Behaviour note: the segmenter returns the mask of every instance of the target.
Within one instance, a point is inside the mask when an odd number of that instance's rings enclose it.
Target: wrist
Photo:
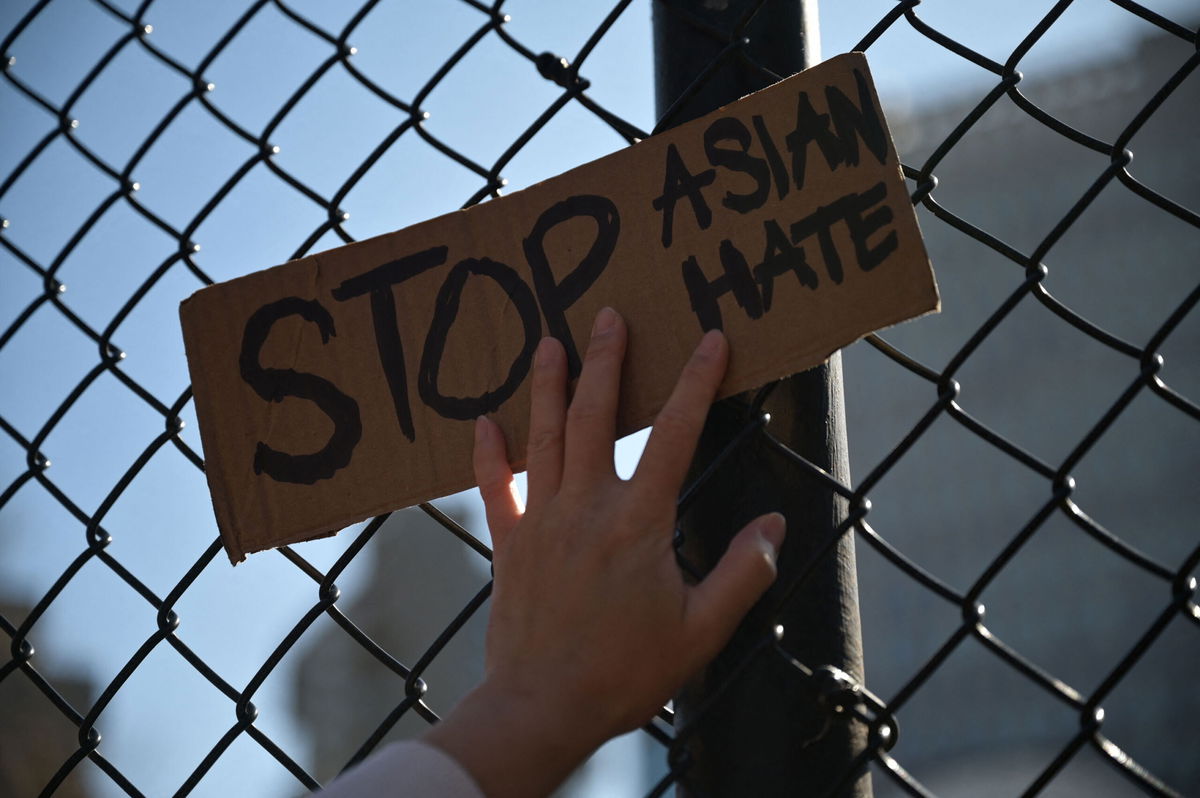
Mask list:
[[[467,695],[444,720],[425,733],[424,741],[439,748],[452,757],[471,775],[488,798],[504,798],[548,795],[604,741],[591,734],[574,719],[573,709],[542,693],[530,693],[489,678]]]

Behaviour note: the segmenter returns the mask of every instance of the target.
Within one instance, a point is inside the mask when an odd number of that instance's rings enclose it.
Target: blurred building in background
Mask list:
[[[0,723],[0,796],[32,796],[38,794],[61,767],[79,748],[78,730],[23,673],[15,673],[0,682],[0,706],[9,722]],[[41,676],[78,712],[87,713],[96,697],[97,687],[81,673],[43,672]],[[54,794],[63,798],[90,798],[93,794],[89,783],[74,771]],[[23,622],[32,608],[4,603],[0,605],[0,616],[17,623]]]
[[[346,616],[385,651],[411,669],[489,579],[486,563],[463,543],[417,508],[394,513],[369,543],[364,555],[370,558],[370,572],[359,590],[343,595],[337,605]],[[370,735],[405,699],[405,681],[341,628],[330,622],[313,639],[297,670],[295,710],[314,746],[310,772],[324,783],[337,774]],[[426,685],[425,704],[442,716],[483,677],[486,604],[449,643],[420,676]],[[387,740],[413,737],[429,725],[410,708],[388,734]]]
[[[1119,556],[1057,509],[981,594],[988,630],[1043,671],[1090,697],[1172,601],[1171,585]],[[938,795],[1020,795],[1081,729],[1078,714],[969,636],[899,711],[899,739],[893,755]],[[1052,496],[1052,483],[943,415],[869,495],[874,507],[866,519],[885,540],[961,594],[967,591]],[[962,386],[957,403],[971,416],[1056,470],[1137,377],[1142,365],[1080,331],[1028,295],[953,376]],[[1040,260],[1050,269],[1044,286],[1055,302],[1140,349],[1200,282],[1200,232],[1112,180]],[[1109,157],[1068,140],[1002,97],[933,170],[939,181],[932,197],[948,211],[1029,256],[1111,164]],[[1071,499],[1096,525],[1174,571],[1198,544],[1200,433],[1194,420],[1144,389],[1070,474],[1076,482]],[[1197,627],[1177,612],[1159,639],[1105,700],[1102,734],[1184,795],[1200,793],[1199,741],[1200,693],[1194,686],[1200,643]],[[922,226],[942,292],[942,316],[883,332],[884,339],[939,372],[1024,279],[1024,268],[921,209]],[[962,624],[961,612],[908,577],[859,540],[858,562],[868,687],[888,702]],[[1190,54],[1188,44],[1166,35],[1147,39],[1125,59],[1051,76],[1037,72],[1018,86],[1027,99],[1088,136],[1111,144]],[[859,483],[933,405],[937,389],[861,342],[845,353],[850,462]],[[1127,170],[1143,185],[1190,209],[1200,208],[1200,74],[1192,74],[1126,145],[1135,155]],[[902,161],[918,169],[984,95],[979,91],[964,100],[890,119]],[[1194,402],[1200,395],[1200,313],[1193,312],[1162,345],[1164,382]],[[1045,794],[1052,795],[1141,795],[1086,745]],[[885,778],[875,777],[877,795],[899,794]]]

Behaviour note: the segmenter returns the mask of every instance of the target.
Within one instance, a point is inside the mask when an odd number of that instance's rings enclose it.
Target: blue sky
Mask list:
[[[67,244],[97,207],[113,198],[118,186],[59,135],[0,197],[4,239],[43,267],[57,262],[64,306],[127,353],[118,368],[165,404],[175,402],[188,382],[175,308],[202,283],[178,261],[178,243],[119,196],[74,247]],[[356,239],[384,233],[457,208],[483,187],[485,181],[409,131],[352,187],[345,180],[406,117],[335,64],[270,133],[274,164],[324,197],[344,190],[345,232]],[[104,753],[147,794],[170,794],[234,720],[232,706],[165,645],[157,648],[100,718]],[[182,639],[239,689],[317,596],[312,582],[280,556],[264,553],[234,569],[219,555],[177,604]],[[107,551],[158,595],[164,597],[217,536],[203,478],[185,456],[169,443],[157,451],[102,519],[114,539]],[[427,96],[427,131],[475,162],[488,167],[561,92],[494,35],[489,35]],[[163,430],[163,417],[110,373],[92,381],[40,446],[54,462],[46,476],[88,515],[100,508],[119,479]],[[98,685],[107,684],[155,628],[154,610],[101,563],[92,560],[78,573],[33,630],[40,668],[86,674]],[[193,264],[218,281],[283,262],[327,220],[324,210],[258,162],[191,234]],[[212,105],[257,136],[303,79],[333,54],[333,47],[268,5],[204,72]],[[175,229],[186,229],[217,190],[256,153],[194,99],[131,169],[135,201]],[[121,49],[69,111],[81,144],[121,172],[160,119],[190,93],[189,83],[132,41]],[[350,36],[356,68],[401,99],[410,99],[485,17],[459,0],[419,5],[384,0]],[[0,349],[0,415],[24,437],[33,439],[65,397],[99,363],[99,346],[46,303]],[[53,0],[9,50],[12,74],[58,107],[130,28],[90,0]],[[85,547],[84,529],[38,482],[28,481],[0,511],[0,601],[34,603]],[[868,51],[886,109],[898,113],[991,84],[989,74],[938,47],[901,21]],[[582,67],[593,99],[647,131],[654,123],[649,1],[632,4]],[[1026,75],[1126,52],[1149,26],[1108,0],[1077,0],[1020,65]],[[511,191],[622,147],[624,141],[583,107],[572,102],[502,169]],[[917,8],[923,21],[1001,62],[1054,3],[1044,0],[1003,3],[927,0]],[[247,2],[158,0],[147,10],[148,42],[193,69],[248,6]],[[509,33],[534,52],[549,50],[571,59],[610,8],[610,2],[529,2],[506,3]],[[294,795],[299,786],[245,736],[222,758],[193,794]],[[0,79],[0,180],[57,126],[53,116]],[[888,0],[840,0],[819,9],[825,57],[850,49],[894,4]],[[289,713],[289,665],[287,659],[256,695],[261,728],[304,764],[306,744]],[[43,291],[42,280],[7,248],[0,248],[0,328],[7,328]],[[329,32],[343,27],[357,5],[303,0],[288,5]],[[25,451],[10,436],[0,433],[0,490],[26,472]],[[353,538],[347,534],[297,548],[315,566],[329,568]],[[0,34],[6,35],[32,4],[15,0],[0,5]],[[1195,0],[1160,0],[1146,5],[1183,23]],[[150,275],[169,260],[173,264],[127,314],[122,307]],[[587,795],[627,794],[618,776],[589,785]],[[632,436],[619,455],[622,470],[631,470],[643,436]],[[182,439],[201,451],[190,404]],[[366,569],[353,565],[340,583],[352,591]],[[102,796],[117,792],[84,762]],[[327,231],[312,251],[340,245],[339,236]]]

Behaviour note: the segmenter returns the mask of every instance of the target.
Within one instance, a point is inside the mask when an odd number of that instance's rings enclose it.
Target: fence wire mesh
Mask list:
[[[239,273],[203,260],[195,242],[223,214],[237,214],[251,184],[284,186],[291,198],[278,215],[244,221],[248,227],[280,225],[294,257],[352,240],[346,197],[384,171],[397,186],[395,158],[444,158],[464,207],[501,194],[508,174],[538,136],[568,117],[615,132],[628,144],[670,123],[635,124],[598,98],[605,77],[588,60],[623,17],[648,9],[622,1],[563,38],[580,43],[570,58],[511,32],[504,1],[448,3],[446,27],[465,32],[460,45],[440,61],[416,64],[406,83],[359,66],[351,41],[382,24],[377,0],[338,15],[271,0],[211,12],[208,41],[198,33],[186,59],[159,45],[148,22],[161,3],[40,0],[17,19],[3,39],[5,102],[36,106],[42,124],[5,132],[2,250],[5,471],[0,508],[50,506],[43,515],[5,516],[4,524],[38,527],[38,548],[26,556],[55,572],[27,607],[3,607],[10,656],[0,667],[0,738],[11,753],[32,735],[42,756],[69,727],[75,736],[61,757],[36,768],[36,755],[8,776],[15,795],[82,794],[87,785],[130,795],[192,793],[250,742],[293,778],[295,789],[320,787],[293,737],[257,716],[265,685],[315,628],[367,654],[401,693],[382,713],[378,699],[367,701],[368,729],[350,742],[350,765],[416,717],[434,723],[438,681],[430,675],[458,635],[485,611],[490,585],[484,576],[418,651],[392,651],[341,598],[340,583],[359,557],[379,547],[386,515],[342,535],[338,548],[284,548],[253,560],[287,570],[288,588],[308,596],[250,671],[190,641],[183,621],[211,611],[187,601],[197,585],[226,565],[210,523],[208,543],[152,572],[133,548],[120,549],[129,528],[170,538],[174,517],[128,514],[136,522],[113,524],[122,500],[142,480],[151,492],[183,489],[161,483],[147,466],[173,450],[188,464],[191,490],[206,494],[187,390],[156,373],[158,360],[139,371],[122,351],[155,348],[166,333],[135,321],[148,299],[170,305],[200,286]],[[904,428],[872,427],[855,485],[841,484],[774,437],[760,410],[769,388],[748,408],[737,447],[768,447],[793,461],[798,480],[816,480],[846,499],[847,519],[827,535],[826,553],[844,535],[891,588],[873,622],[870,591],[864,576],[867,677],[890,652],[874,643],[877,627],[910,642],[878,686],[849,682],[825,663],[796,661],[786,637],[763,628],[753,657],[781,657],[828,707],[830,723],[864,724],[870,744],[847,766],[843,785],[871,769],[879,789],[931,794],[919,767],[905,765],[898,718],[954,711],[919,708],[943,679],[941,700],[978,708],[968,719],[985,746],[1008,738],[1004,723],[986,714],[988,682],[1015,677],[1028,715],[1062,713],[1049,749],[1041,749],[1021,788],[1036,795],[1090,751],[1110,767],[1104,793],[1122,786],[1162,796],[1198,788],[1195,731],[1157,728],[1144,755],[1139,732],[1119,737],[1104,709],[1172,704],[1194,728],[1200,536],[1195,532],[1196,423],[1195,314],[1200,299],[1195,97],[1197,31],[1131,0],[1106,5],[1146,29],[1155,51],[1152,77],[1066,90],[1112,106],[1102,134],[1073,116],[1072,104],[1044,102],[1020,70],[1071,24],[1072,0],[1053,3],[1002,62],[964,44],[923,17],[920,0],[901,0],[876,20],[863,14],[857,48],[871,54],[881,40],[903,36],[904,48],[928,48],[990,79],[969,103],[950,104],[939,116],[911,106],[891,113],[906,174],[954,317],[954,269],[977,288],[956,327],[933,327],[936,342],[927,358],[901,349],[929,341],[906,329],[868,337],[849,356],[850,404],[898,401]],[[224,719],[198,762],[149,784],[101,744],[126,731],[106,728],[106,713],[141,670],[169,653],[186,672],[178,687],[207,696]],[[131,590],[140,605],[119,622],[121,663],[95,695],[43,666],[55,653],[32,644],[79,581],[100,579],[96,613],[121,614]],[[367,91],[388,112],[365,156],[351,159],[346,141],[317,141],[332,171],[314,173],[273,143],[321,92]],[[487,82],[472,54],[489,47],[517,60],[529,84],[510,88],[546,100],[532,120],[460,118],[459,126],[487,126],[477,147],[434,121],[447,86]],[[302,33],[315,55],[271,102],[256,96],[233,112],[221,103],[211,78],[225,52]],[[165,70],[187,87],[163,110],[139,106],[136,115],[148,133],[88,137],[74,118],[135,55],[136,70]],[[198,160],[219,136],[235,139],[244,154],[223,172],[204,164],[145,200],[136,178],[185,118],[203,118],[209,133],[176,143],[170,158]],[[97,52],[81,76],[53,69],[53,52],[28,71],[12,55],[40,26],[75,20],[84,40],[57,44]],[[674,728],[668,709],[644,731],[661,746],[651,795],[688,781],[687,727]],[[1023,608],[1023,620],[1006,628],[989,601],[997,584],[1023,570],[1025,582],[1051,582],[1072,599]],[[101,235],[116,236],[133,265],[167,242],[170,252],[147,271],[80,270],[78,262]],[[940,435],[955,435],[971,487],[912,468]],[[120,469],[90,456],[72,467],[71,437],[61,431],[112,423]],[[929,520],[915,505],[942,507],[935,497],[992,492],[1006,501],[944,519],[941,532],[906,528]],[[1050,642],[1029,635],[1040,617],[1065,612],[1064,629],[1120,628],[1122,644],[1089,649],[1086,638],[1063,633]],[[760,2],[733,32],[707,31],[727,42],[697,86],[733,62],[758,68],[746,30]],[[485,536],[428,503],[420,508],[482,564],[491,559]],[[1118,499],[1085,492],[1095,465],[1133,459]],[[73,303],[64,291],[68,275],[104,283],[107,293],[92,308]],[[975,564],[953,578],[933,547],[974,546]],[[1032,382],[1047,375],[1080,384],[1087,399],[1071,404]],[[1166,650],[1168,669],[1138,677],[1136,695],[1116,700],[1150,652]],[[972,472],[969,456],[996,460],[1019,491]],[[1114,266],[1070,257],[1082,228]],[[1085,624],[1086,606],[1104,596],[1140,613],[1111,613]],[[96,351],[86,363],[59,343],[64,325]],[[419,221],[432,185],[413,188],[413,206],[388,217]],[[1128,511],[1112,526],[1083,497],[1120,502]],[[69,178],[53,181],[43,165],[53,157],[79,160]],[[1154,270],[1172,275],[1154,301],[1137,290]],[[961,651],[974,644],[977,671],[949,678]],[[987,349],[1009,335],[1011,360],[994,369]],[[790,573],[785,598],[819,566],[819,557]],[[1077,157],[1085,179],[1058,179],[1059,162]],[[128,230],[152,228],[155,246],[134,248]],[[1102,303],[1094,281],[1127,275]],[[722,476],[714,461],[685,496]],[[1109,64],[1093,74],[1129,77],[1130,63]],[[36,238],[24,231],[32,213],[48,217]],[[1049,290],[1060,265],[1069,276],[1062,296]],[[135,406],[133,427],[104,408]],[[265,51],[258,64],[268,74],[281,56]],[[1153,168],[1143,174],[1132,166],[1135,151]],[[1070,555],[1037,548],[1056,539]],[[861,440],[852,407],[850,446]],[[75,489],[50,467],[62,461]],[[90,624],[89,616],[66,618],[68,628]],[[1047,372],[1021,366],[1048,357]]]

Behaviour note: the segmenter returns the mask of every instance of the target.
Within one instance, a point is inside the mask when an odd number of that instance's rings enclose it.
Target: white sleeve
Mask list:
[[[440,749],[417,740],[410,740],[389,744],[339,776],[318,794],[318,798],[374,798],[379,795],[393,798],[485,798],[484,794],[463,767]]]

